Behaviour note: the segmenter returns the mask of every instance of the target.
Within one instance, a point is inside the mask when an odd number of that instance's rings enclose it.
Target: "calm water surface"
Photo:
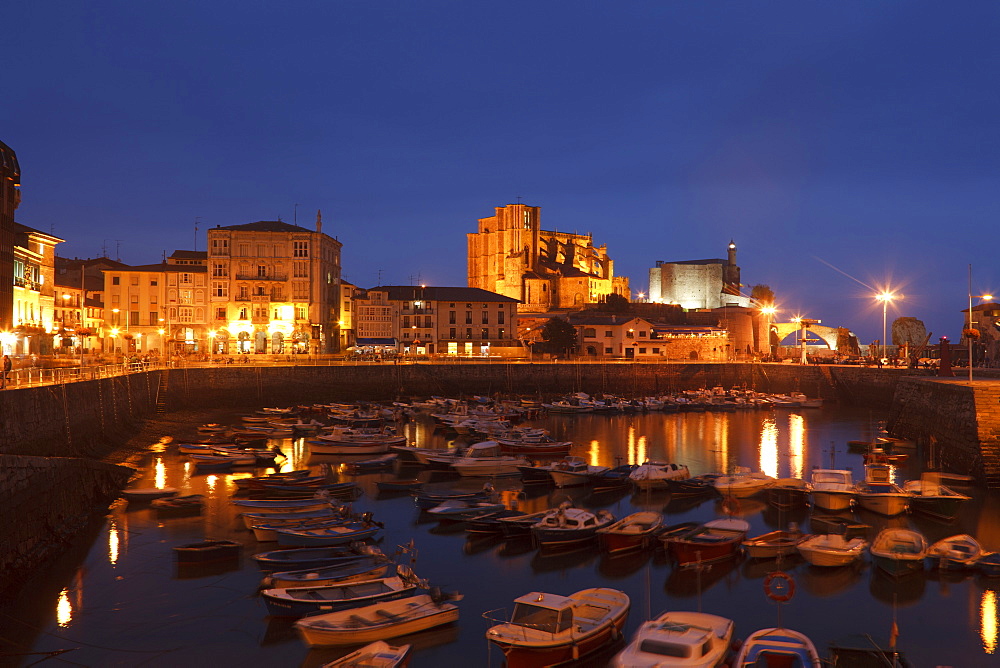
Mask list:
[[[866,562],[853,568],[819,569],[799,561],[783,564],[798,584],[793,600],[779,607],[764,596],[763,579],[776,564],[740,561],[702,571],[673,569],[658,552],[608,559],[593,548],[555,556],[541,555],[528,543],[473,539],[421,516],[408,496],[379,497],[374,482],[397,474],[338,475],[359,481],[366,493],[354,505],[386,523],[380,544],[386,554],[413,539],[418,550],[415,571],[435,584],[463,593],[460,624],[407,637],[415,647],[412,666],[501,666],[502,654],[486,645],[484,611],[511,606],[512,599],[533,590],[566,594],[588,587],[609,586],[626,591],[632,600],[628,634],[647,618],[665,610],[702,610],[735,619],[738,637],[779,622],[809,635],[826,654],[826,642],[859,632],[887,638],[895,609],[902,647],[916,666],[1000,666],[997,647],[1000,582],[969,575],[940,575],[928,571],[894,582]],[[134,666],[317,666],[347,652],[343,650],[309,650],[294,633],[290,620],[269,618],[256,593],[261,575],[248,555],[275,548],[273,543],[260,544],[240,525],[229,502],[238,474],[197,474],[172,445],[155,445],[143,463],[143,478],[133,486],[175,486],[184,494],[204,493],[209,499],[202,517],[157,520],[150,510],[116,504],[85,550],[72,551],[3,619],[3,641],[9,651],[31,653],[8,662],[15,665]],[[550,416],[531,423],[550,429],[555,437],[577,443],[575,453],[601,465],[657,459],[688,464],[693,474],[728,471],[739,464],[777,476],[807,476],[811,467],[830,463],[862,473],[861,455],[846,452],[847,440],[871,437],[873,416],[868,412],[830,407],[818,410],[729,413]],[[710,519],[722,513],[717,498],[694,504],[672,503],[666,494],[591,495],[586,488],[546,489],[521,498],[521,509],[542,510],[568,497],[588,508],[607,508],[620,517],[639,509],[664,511],[669,523]],[[960,532],[974,535],[990,550],[1000,550],[1000,497],[977,492],[961,518],[951,526],[913,515],[890,519],[866,514],[859,517],[876,531],[887,525],[916,527],[932,541]],[[240,566],[190,573],[177,571],[171,547],[207,537],[236,539],[246,546]],[[761,501],[747,500],[741,505],[753,536],[797,521],[808,528],[808,515],[782,516]],[[310,458],[307,444],[289,439],[278,442],[289,457],[286,469],[342,460]],[[483,483],[418,469],[404,469],[400,477],[420,476],[433,485],[477,488]],[[405,426],[412,443],[444,447],[451,441],[420,421]],[[919,477],[921,453],[912,449],[909,463],[897,470],[897,481]],[[501,489],[519,489],[517,478],[499,481]]]

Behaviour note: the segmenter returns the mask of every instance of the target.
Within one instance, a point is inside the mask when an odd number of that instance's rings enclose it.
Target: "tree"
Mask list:
[[[750,298],[755,304],[759,304],[773,306],[775,297],[773,290],[767,284],[759,284],[753,286],[751,289]]]
[[[609,312],[622,314],[631,312],[631,304],[627,298],[617,293],[610,293],[604,299],[604,310]]]
[[[542,329],[541,335],[543,342],[542,348],[545,352],[566,354],[573,350],[577,345],[577,336],[576,329],[566,321],[557,317],[553,317],[548,320]]]

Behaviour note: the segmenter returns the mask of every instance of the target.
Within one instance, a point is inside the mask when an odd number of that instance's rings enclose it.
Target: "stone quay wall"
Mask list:
[[[98,509],[105,510],[134,472],[131,468],[85,459],[71,458],[0,455],[0,522],[4,528],[4,549],[0,551],[0,595],[9,594],[21,588],[26,578],[37,571],[38,567],[58,557],[72,544],[74,539],[100,515]]]
[[[897,386],[889,418],[888,427],[893,435],[913,439],[926,446],[931,464],[942,470],[969,475],[982,479],[991,487],[1000,487],[1000,380],[978,380],[970,385],[967,381],[940,378],[936,379],[905,378]]]

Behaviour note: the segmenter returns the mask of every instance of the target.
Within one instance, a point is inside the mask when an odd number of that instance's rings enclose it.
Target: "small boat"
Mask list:
[[[182,564],[200,564],[239,559],[243,544],[229,540],[208,540],[176,546],[173,548],[177,563]]]
[[[590,588],[566,596],[537,592],[532,592],[515,599],[513,611],[509,619],[499,616],[500,610],[489,611],[483,615],[488,621],[499,622],[486,631],[487,640],[501,648],[511,668],[540,668],[581,659],[601,649],[620,636],[630,609],[630,599],[623,591],[606,588]]]
[[[891,481],[891,466],[886,464],[869,464],[865,466],[866,475],[865,480],[857,483],[855,488],[858,504],[863,508],[872,512],[890,517],[904,513],[909,506],[912,495],[905,492],[897,485]]]
[[[942,570],[961,570],[973,568],[978,560],[982,555],[983,550],[979,542],[971,536],[966,534],[962,534],[945,538],[934,543],[927,549],[926,559],[931,568],[938,568]]]
[[[592,476],[591,481],[592,488],[595,493],[600,493],[618,490],[624,490],[632,485],[630,477],[631,472],[636,468],[636,465],[619,465],[596,475]]]
[[[867,524],[859,522],[850,516],[828,515],[819,515],[813,514],[810,518],[810,527],[812,532],[816,534],[839,534],[848,539],[854,537],[863,537],[867,535],[871,526]]]
[[[354,559],[347,560],[340,564],[306,569],[274,572],[262,578],[261,588],[284,588],[341,584],[361,580],[371,580],[385,577],[389,564],[388,558],[382,556],[372,555]]]
[[[430,515],[441,521],[462,521],[483,515],[496,512],[505,509],[504,504],[485,501],[461,499],[449,499],[425,511]]]
[[[547,512],[530,530],[534,541],[541,549],[560,549],[574,547],[592,540],[596,537],[598,530],[615,522],[615,517],[608,510],[600,510],[595,513],[590,511],[569,506],[564,503],[558,508]]]
[[[810,483],[812,487],[811,495],[815,506],[824,510],[836,512],[850,509],[854,505],[855,493],[853,475],[850,470],[822,469],[817,468],[812,471]]]
[[[716,493],[715,480],[719,477],[716,475],[708,474],[704,474],[686,479],[675,479],[667,481],[667,489],[673,499],[685,497],[695,497],[711,495]]]
[[[422,481],[415,479],[407,480],[389,480],[376,482],[376,487],[379,491],[390,492],[407,492],[421,489],[423,485]]]
[[[375,471],[390,467],[397,461],[398,455],[394,453],[388,453],[376,458],[352,462],[346,465],[351,472],[358,472]]]
[[[802,479],[796,478],[777,478],[766,490],[767,501],[771,506],[780,510],[787,510],[795,508],[802,508],[808,505],[811,491],[811,485]]]
[[[326,509],[331,508],[328,499],[318,498],[311,499],[278,499],[274,500],[264,499],[240,499],[232,500],[231,503],[239,508],[241,512],[264,513],[285,513],[297,511],[308,511]]]
[[[654,461],[647,461],[633,469],[629,476],[632,483],[640,490],[668,489],[670,481],[677,480],[685,480],[690,478],[690,471],[686,465]]]
[[[491,483],[485,483],[482,489],[470,492],[466,492],[457,490],[431,490],[423,489],[414,496],[414,500],[417,507],[423,510],[427,510],[445,501],[458,499],[472,501],[478,501],[489,500],[495,497],[495,489]]]
[[[768,668],[772,667],[821,668],[821,660],[813,642],[803,634],[787,628],[768,628],[754,632],[745,640],[735,661],[734,668]]]
[[[427,587],[406,566],[399,566],[398,575],[393,577],[329,585],[266,589],[260,592],[270,616],[297,617],[349,609],[382,601],[404,598],[414,593],[418,586]]]
[[[554,465],[548,472],[557,487],[564,487],[584,485],[588,484],[593,476],[598,475],[610,469],[606,466],[589,465],[584,459],[578,457],[566,457]]]
[[[847,541],[843,534],[822,534],[809,536],[802,540],[797,546],[797,550],[807,562],[815,566],[828,567],[842,566],[859,560],[868,546],[868,542],[862,538],[853,538]]]
[[[121,490],[119,494],[131,503],[147,503],[159,498],[171,497],[178,495],[179,491],[173,487],[164,487],[162,488],[134,488]]]
[[[394,668],[401,667],[407,664],[412,646],[408,644],[394,646],[380,640],[369,644],[339,659],[323,664],[321,668],[360,668],[364,667],[377,668]]]
[[[538,523],[539,521],[551,512],[551,509],[531,513],[522,513],[516,516],[498,518],[498,522],[501,526],[501,531],[505,538],[517,538],[526,537],[531,535],[531,527]]]
[[[750,524],[744,520],[735,518],[727,518],[709,521],[687,532],[676,534],[665,534],[660,536],[665,548],[679,566],[720,561],[736,556]]]
[[[908,454],[887,454],[881,447],[873,446],[868,452],[863,454],[863,460],[865,464],[888,464],[897,465],[905,463],[908,458]]]
[[[748,557],[754,559],[771,559],[781,556],[795,553],[800,542],[809,537],[794,526],[787,531],[781,530],[769,532],[752,538],[748,538],[742,541],[742,546]]]
[[[286,549],[270,551],[256,554],[252,557],[262,571],[283,571],[322,567],[342,564],[363,559],[373,555],[382,555],[381,551],[373,546],[362,544],[354,544],[346,546]]]
[[[903,490],[912,495],[909,502],[911,509],[941,520],[948,521],[954,520],[970,497],[960,493],[942,484],[940,474],[934,473],[923,473],[919,480],[904,482]]]
[[[891,575],[896,576],[915,571],[922,570],[927,550],[927,543],[923,535],[918,532],[907,529],[897,528],[891,528],[880,531],[871,545],[870,550],[875,565]]]
[[[715,487],[722,496],[727,497],[745,498],[757,494],[771,485],[775,479],[761,472],[752,472],[746,467],[736,467],[735,475],[718,477],[714,482]]]
[[[614,668],[637,668],[644,667],[711,668],[721,665],[730,650],[734,628],[733,620],[701,612],[663,612],[656,618],[642,624],[633,636],[629,645],[615,656],[610,665]]]
[[[264,524],[275,526],[284,524],[290,526],[306,522],[318,520],[326,520],[343,517],[343,516],[335,512],[333,508],[329,506],[315,510],[310,510],[283,512],[245,512],[241,514],[245,528],[252,530],[257,526]]]
[[[976,568],[983,576],[990,577],[1000,577],[1000,552],[991,552],[982,555],[975,563]]]
[[[365,539],[372,536],[380,530],[379,526],[365,522],[355,522],[330,527],[313,529],[277,529],[277,542],[280,547],[338,546]]]
[[[192,494],[181,496],[163,497],[155,499],[150,503],[150,507],[154,510],[155,514],[158,518],[187,517],[200,515],[204,507],[204,496],[199,494]]]
[[[662,525],[663,517],[661,513],[648,511],[633,513],[603,528],[597,530],[598,540],[605,551],[613,555],[629,551],[642,549],[651,544]]]
[[[306,617],[296,621],[294,627],[307,645],[311,647],[350,645],[395,637],[409,634],[457,621],[459,617],[459,607],[440,599],[436,600],[429,595],[421,595],[381,602],[367,606]]]

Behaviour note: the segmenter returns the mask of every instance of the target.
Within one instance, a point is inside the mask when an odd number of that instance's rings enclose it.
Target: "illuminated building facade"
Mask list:
[[[0,331],[8,335],[13,325],[14,251],[14,212],[20,202],[20,169],[15,152],[4,143],[0,141]],[[5,353],[10,342],[4,341]]]
[[[540,230],[540,208],[521,204],[511,204],[504,207],[496,207],[494,216],[478,220],[478,232],[467,234],[467,281],[469,286],[501,294],[519,301],[518,311],[538,313],[556,309],[578,309],[587,304],[597,303],[612,293],[629,298],[628,277],[614,277],[613,262],[608,256],[606,246],[594,247],[592,236]]]
[[[655,267],[649,270],[649,284],[648,301],[656,303],[677,304],[686,309],[714,309],[730,304],[741,306],[750,306],[749,299],[740,295],[740,269],[736,261],[737,246],[732,240],[727,247],[727,259],[712,259],[669,262],[657,261]]]
[[[312,230],[280,221],[264,221],[209,229],[207,259],[211,309],[209,322],[215,334],[215,352],[233,354],[265,353],[274,354],[312,353],[316,354],[338,352],[341,342],[340,321],[341,242],[322,232],[321,216],[317,214],[316,229]]]
[[[54,282],[55,246],[65,240],[15,222],[13,226],[15,242],[13,250],[14,262],[13,291],[13,326],[11,331],[17,339],[8,339],[14,353],[51,354],[54,328]]]
[[[416,286],[381,286],[356,293],[353,309],[356,348],[363,350],[390,350],[404,354],[463,356],[522,356],[524,351],[517,339],[517,301],[513,298],[476,288]]]

